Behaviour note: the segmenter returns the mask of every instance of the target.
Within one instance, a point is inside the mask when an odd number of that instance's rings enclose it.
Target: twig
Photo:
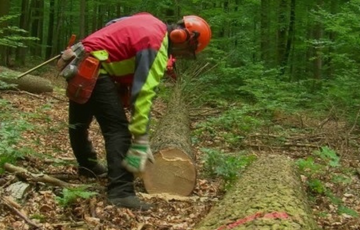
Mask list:
[[[87,225],[84,221],[80,221],[78,222],[70,222],[58,223],[52,224],[53,227],[58,228],[62,227],[63,226],[67,226],[71,228],[75,228],[84,226],[88,226]]]
[[[32,93],[25,91],[21,90],[17,87],[11,87],[14,89],[18,92],[20,93],[29,95],[36,98],[41,99],[41,97]]]
[[[53,98],[62,102],[68,102],[68,100],[67,99],[63,99],[55,96],[49,93],[46,93],[44,94],[52,98]]]
[[[301,143],[284,143],[284,146],[291,147],[303,147],[316,148],[320,148],[320,146],[311,144]]]
[[[349,136],[355,128],[359,117],[360,115],[360,109],[359,109],[356,116],[355,120],[352,127],[347,134],[347,136]]]
[[[206,110],[201,110],[196,112],[192,111],[189,111],[189,115],[190,117],[199,118],[201,116],[213,116],[221,113],[223,111],[211,109],[204,109]]]
[[[11,201],[10,203],[5,197],[2,197],[1,199],[6,206],[13,212],[19,216],[21,218],[29,225],[38,229],[41,229],[41,227],[33,222],[26,216],[20,211],[16,208],[11,205]]]

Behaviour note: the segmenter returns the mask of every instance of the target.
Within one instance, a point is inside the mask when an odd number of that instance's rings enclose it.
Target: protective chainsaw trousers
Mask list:
[[[114,83],[108,75],[100,75],[97,81],[90,99],[84,104],[79,104],[70,100],[69,105],[69,129],[70,143],[79,166],[90,167],[96,163],[97,159],[96,153],[89,138],[88,131],[90,125],[94,117],[98,123],[105,141],[105,145],[108,170],[108,197],[126,197],[135,194],[133,182],[134,178],[133,174],[124,169],[121,165],[122,160],[126,155],[131,143],[131,135],[128,129],[128,121],[125,112]]]

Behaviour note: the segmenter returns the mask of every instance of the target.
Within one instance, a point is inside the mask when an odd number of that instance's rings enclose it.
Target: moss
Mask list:
[[[270,155],[272,156],[262,156],[248,168],[230,191],[225,195],[224,199],[217,204],[197,227],[196,230],[218,229],[222,226],[227,226],[233,224],[233,229],[258,229],[290,229],[294,230],[296,229],[309,230],[318,229],[313,218],[307,203],[306,196],[302,187],[299,176],[292,161],[284,156]],[[284,218],[277,218],[272,213],[283,215]],[[260,214],[256,218],[252,218],[256,213]],[[265,213],[270,215],[264,217]]]

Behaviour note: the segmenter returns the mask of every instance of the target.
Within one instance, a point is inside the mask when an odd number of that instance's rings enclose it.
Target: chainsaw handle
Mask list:
[[[76,39],[76,35],[74,34],[72,34],[70,38],[68,43],[67,48],[69,48],[74,44]]]

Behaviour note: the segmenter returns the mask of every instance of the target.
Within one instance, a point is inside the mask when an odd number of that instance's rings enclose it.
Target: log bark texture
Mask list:
[[[144,185],[147,192],[151,194],[156,193],[166,193],[176,195],[188,196],[193,190],[195,186],[197,173],[196,170],[196,166],[194,162],[195,158],[192,151],[190,136],[190,122],[187,108],[183,99],[180,85],[176,85],[173,90],[170,100],[169,100],[166,114],[161,118],[151,139],[151,147],[153,151],[156,163],[154,164],[149,163],[143,176]]]
[[[53,88],[52,84],[49,80],[33,75],[26,75],[18,79],[17,76],[21,74],[17,72],[6,68],[1,67],[0,70],[0,80],[9,84],[14,84],[16,85],[16,89],[23,90],[32,93],[38,94],[48,92],[52,92]]]
[[[226,194],[223,199],[211,209],[209,213],[195,228],[195,230],[225,230],[223,229],[250,230],[274,229],[309,230],[318,229],[312,216],[311,211],[308,205],[306,195],[302,187],[300,178],[292,161],[285,156],[273,155],[262,156],[248,168],[234,186]]]

